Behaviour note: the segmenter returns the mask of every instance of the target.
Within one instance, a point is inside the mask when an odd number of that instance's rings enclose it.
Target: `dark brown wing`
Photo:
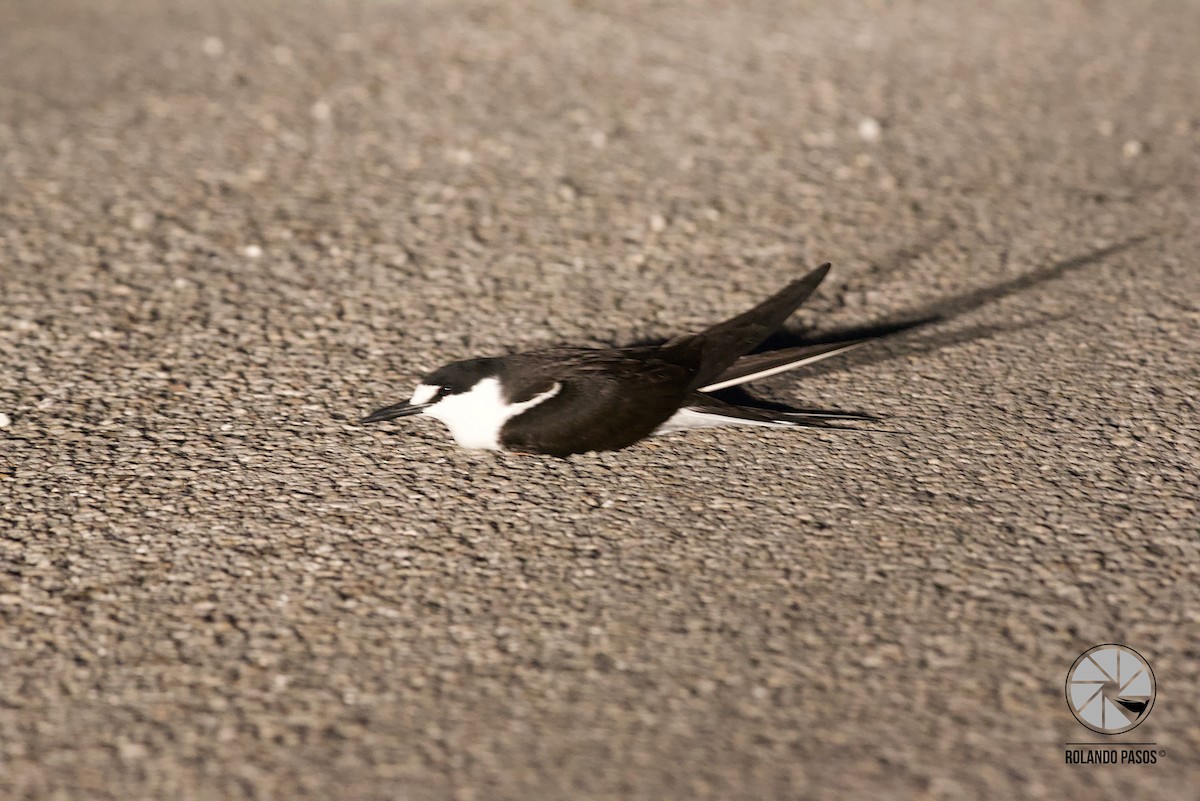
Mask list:
[[[614,350],[587,350],[563,349],[523,355],[519,371],[528,377],[516,402],[546,391],[559,383],[558,393],[509,421],[501,430],[500,441],[507,450],[563,456],[590,451],[616,450],[630,445],[646,437],[678,410],[687,396],[693,370],[657,357],[658,348],[634,348]]]
[[[511,402],[526,401],[559,385],[557,393],[508,421],[500,431],[500,442],[506,449],[562,456],[589,451],[615,450],[626,447],[648,436],[681,407],[694,389],[713,383],[734,362],[773,333],[818,286],[830,268],[826,263],[745,313],[697,334],[678,337],[659,347],[638,347],[608,350],[562,348],[507,357],[503,382]]]
[[[782,326],[783,322],[811,295],[827,274],[830,264],[824,264],[786,287],[751,310],[699,333],[677,337],[662,346],[664,357],[686,364],[694,364],[695,374],[689,388],[694,389],[713,383],[739,358],[757,346]]]

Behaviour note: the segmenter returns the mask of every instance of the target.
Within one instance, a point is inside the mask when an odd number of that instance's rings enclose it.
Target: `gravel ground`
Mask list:
[[[848,799],[1185,799],[1200,786],[1199,380],[1200,10],[1195,2],[823,3],[160,2],[55,0],[0,5],[0,797],[7,799]],[[694,431],[616,453],[562,460],[461,452],[433,420],[360,428],[357,416],[406,395],[416,377],[451,359],[559,343],[612,344],[669,335],[733,314],[825,259],[836,269],[796,324],[829,332],[945,303],[953,318],[806,373],[757,384],[759,395],[884,413],[903,434]],[[1112,640],[1134,646],[1154,664],[1160,693],[1147,723],[1115,741],[1153,741],[1165,752],[1155,765],[1065,766],[1064,742],[1102,740],[1075,722],[1062,698],[1066,670],[1085,647]]]

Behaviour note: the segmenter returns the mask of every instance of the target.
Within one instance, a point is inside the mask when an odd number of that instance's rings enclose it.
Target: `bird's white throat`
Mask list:
[[[556,383],[548,390],[524,402],[510,403],[505,400],[500,382],[497,378],[490,377],[481,380],[467,392],[447,395],[425,410],[424,414],[439,420],[445,424],[459,445],[466,448],[501,450],[499,436],[503,425],[514,416],[555,396],[561,389],[561,384]],[[438,387],[422,384],[417,387],[410,401],[414,404],[426,403],[437,395]]]

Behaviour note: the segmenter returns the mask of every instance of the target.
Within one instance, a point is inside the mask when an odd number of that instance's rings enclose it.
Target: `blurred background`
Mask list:
[[[1200,185],[1200,14],[1194,2],[392,2],[182,2],[49,0],[0,4],[0,796],[19,799],[440,798],[1181,798],[1200,783],[1197,618],[1197,189]],[[956,321],[856,356],[829,371],[764,381],[763,394],[902,418],[907,436],[696,432],[625,452],[559,462],[463,453],[433,423],[366,431],[354,419],[407,393],[418,375],[451,359],[561,343],[616,344],[695,328],[741,310],[826,259],[835,272],[797,321],[821,329],[860,325],[1034,274],[1042,278]],[[1134,646],[1154,664],[1163,694],[1138,738],[1162,742],[1168,757],[1151,766],[1064,767],[1062,743],[1085,736],[1061,698],[1066,669],[1087,646],[1115,640]]]

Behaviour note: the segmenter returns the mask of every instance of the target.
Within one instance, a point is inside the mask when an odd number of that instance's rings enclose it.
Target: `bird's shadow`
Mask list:
[[[919,308],[900,311],[874,323],[819,332],[808,329],[783,329],[769,337],[755,352],[760,352],[798,346],[826,344],[903,335],[897,342],[904,346],[857,350],[843,359],[822,361],[802,368],[809,376],[840,372],[853,367],[885,362],[899,357],[934,352],[944,348],[1045,324],[1063,318],[1059,316],[1009,324],[977,325],[953,331],[931,332],[918,338],[908,335],[937,323],[944,323],[1020,292],[1028,290],[1135,247],[1160,233],[1151,231],[1087,253],[1054,263],[1017,277],[934,302]],[[742,386],[735,386],[712,394],[730,403],[778,411],[805,411],[791,406],[756,398]],[[904,249],[890,260],[893,264],[913,259],[920,255],[920,250]],[[639,345],[662,344],[665,340],[655,339],[632,343]]]

